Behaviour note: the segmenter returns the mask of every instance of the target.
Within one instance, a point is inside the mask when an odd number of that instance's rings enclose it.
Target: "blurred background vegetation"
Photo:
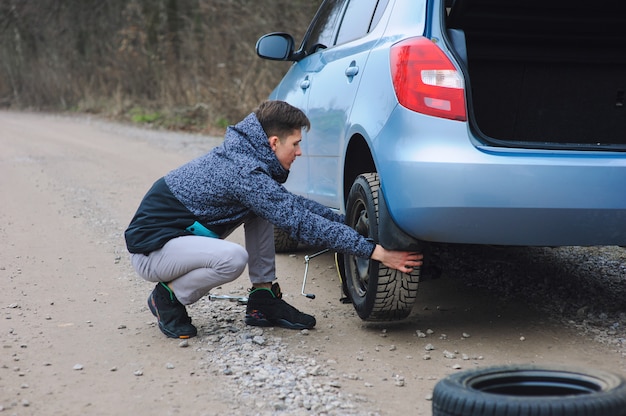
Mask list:
[[[0,0],[0,108],[93,113],[119,120],[126,120],[171,129],[218,133],[227,125],[237,122],[264,100],[289,67],[290,63],[267,61],[257,57],[254,49],[257,39],[266,32],[281,31],[291,33],[299,44],[321,0]]]

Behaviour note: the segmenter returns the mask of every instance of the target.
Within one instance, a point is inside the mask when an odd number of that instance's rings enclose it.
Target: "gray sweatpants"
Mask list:
[[[247,264],[249,277],[252,284],[275,281],[275,253],[273,231],[273,225],[262,218],[254,217],[244,223],[245,249],[238,244],[221,239],[198,236],[183,236],[168,241],[162,248],[147,255],[141,254],[131,254],[131,263],[139,275],[147,281],[168,283],[181,303],[187,305],[195,302],[208,293],[214,288],[234,280],[242,274]]]

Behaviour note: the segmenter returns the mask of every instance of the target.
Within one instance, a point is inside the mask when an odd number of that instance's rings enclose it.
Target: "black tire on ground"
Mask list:
[[[516,366],[503,366],[469,370],[451,375],[441,380],[435,385],[432,404],[433,416],[471,416],[475,415],[508,416],[626,416],[626,380],[620,376],[602,371],[552,366],[544,367],[533,365],[518,365]]]
[[[376,261],[351,255],[344,255],[344,266],[346,289],[358,315],[361,319],[371,321],[387,321],[404,319],[409,315],[416,299],[420,272],[418,267],[409,275],[387,267]],[[362,235],[378,241],[378,203],[380,183],[377,173],[366,173],[357,177],[353,184],[348,197],[346,212],[346,223]]]
[[[280,228],[274,227],[274,238],[275,250],[277,253],[281,253],[295,251],[298,247],[299,241],[291,238],[289,234]]]

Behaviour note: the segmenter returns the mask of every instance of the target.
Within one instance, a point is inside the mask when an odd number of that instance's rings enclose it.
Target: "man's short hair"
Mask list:
[[[280,140],[284,140],[288,136],[295,130],[310,129],[310,122],[306,115],[299,109],[283,101],[275,100],[270,100],[262,103],[254,112],[263,129],[268,137],[274,136],[278,136]]]

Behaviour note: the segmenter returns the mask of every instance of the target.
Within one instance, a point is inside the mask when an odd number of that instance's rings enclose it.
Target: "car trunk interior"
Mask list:
[[[557,147],[626,149],[626,3],[621,0],[596,0],[592,2],[531,0],[455,0],[447,17],[448,36],[469,75],[470,109],[479,131],[493,143],[510,146],[515,142],[523,146]]]

